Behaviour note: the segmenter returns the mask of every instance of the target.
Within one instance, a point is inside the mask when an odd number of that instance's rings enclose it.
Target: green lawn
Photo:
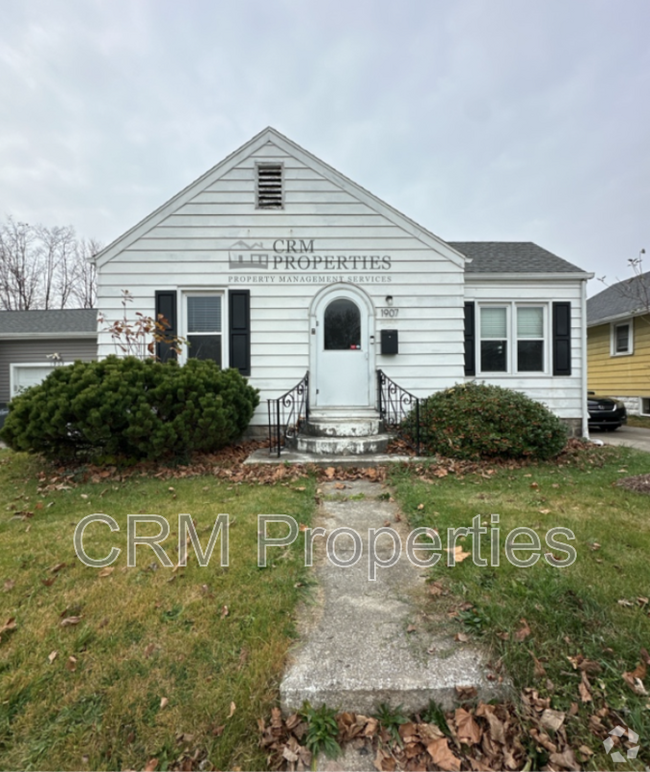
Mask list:
[[[485,641],[502,659],[518,691],[533,686],[542,697],[551,696],[554,709],[578,713],[568,718],[567,730],[573,747],[584,744],[596,753],[586,768],[611,768],[612,762],[604,754],[601,741],[590,732],[589,719],[607,705],[641,737],[640,760],[650,763],[650,697],[636,694],[623,679],[623,672],[633,672],[642,659],[640,649],[650,647],[650,497],[615,487],[616,479],[650,471],[650,454],[623,448],[610,448],[592,452],[591,459],[560,466],[550,463],[514,470],[499,468],[465,476],[450,475],[425,481],[408,470],[392,474],[397,496],[412,526],[432,526],[438,530],[445,548],[447,528],[472,525],[472,518],[479,513],[489,532],[491,514],[500,515],[501,543],[500,566],[477,567],[470,556],[452,568],[446,566],[446,555],[432,571],[432,578],[443,581],[457,598],[471,607],[458,610],[458,628]],[[573,565],[563,569],[551,566],[542,556],[532,568],[516,568],[508,562],[502,549],[506,534],[517,526],[526,526],[538,533],[545,550],[544,535],[551,527],[562,526],[574,531],[577,559]],[[491,562],[490,533],[481,536],[481,554]],[[458,542],[467,553],[472,551],[472,535]],[[544,762],[543,753],[532,767]]]
[[[52,483],[53,470],[34,458],[0,451],[0,627],[10,627],[0,634],[0,769],[153,769],[198,769],[205,759],[217,769],[264,769],[267,761],[258,746],[257,722],[278,702],[278,685],[288,647],[293,639],[296,603],[309,592],[309,579],[302,565],[302,538],[289,548],[273,548],[268,569],[257,568],[257,513],[287,514],[308,525],[314,510],[316,477],[288,481],[282,465],[273,484],[236,483],[208,474],[171,480],[135,474],[125,480],[113,475],[69,487],[64,476]],[[392,469],[391,481],[411,527],[427,525],[437,528],[446,547],[448,527],[471,526],[475,514],[490,528],[490,514],[500,515],[500,565],[479,568],[467,557],[451,569],[445,556],[431,574],[453,592],[440,602],[457,610],[456,628],[487,643],[502,660],[517,690],[532,686],[558,710],[567,711],[566,730],[572,747],[586,746],[595,753],[585,768],[612,767],[588,722],[606,707],[641,736],[638,769],[650,762],[650,696],[636,694],[622,677],[636,669],[650,643],[650,526],[650,497],[616,488],[616,479],[650,471],[650,455],[629,449],[606,447],[575,455],[574,460],[516,468],[486,466],[438,477],[434,467]],[[204,548],[218,513],[230,515],[230,566],[220,567],[218,544],[209,566],[202,569],[193,555],[186,568],[161,568],[149,547],[138,547],[138,567],[126,567],[126,515],[154,513],[169,518],[172,532],[164,547],[175,565],[178,513],[191,513]],[[517,525],[530,527],[543,538],[549,528],[563,526],[574,531],[577,560],[565,570],[550,566],[543,557],[532,568],[514,568],[502,551],[506,533]],[[96,511],[114,517],[121,530],[112,534],[105,524],[95,524],[86,531],[85,546],[91,557],[102,557],[114,546],[123,550],[110,571],[83,566],[74,553],[73,534],[79,519]],[[545,755],[527,738],[531,768],[544,766]],[[482,555],[490,560],[490,533],[481,537]],[[49,487],[39,492],[39,473],[45,470]],[[138,533],[156,533],[157,525],[139,525]],[[471,535],[457,543],[471,554]]]
[[[143,769],[157,759],[156,770],[180,769],[182,758],[193,757],[192,770],[206,757],[217,768],[264,768],[265,756],[258,748],[257,720],[274,706],[287,647],[294,636],[294,610],[306,587],[300,539],[289,549],[271,549],[269,568],[257,568],[257,513],[283,513],[309,524],[314,506],[313,480],[272,485],[233,484],[207,476],[168,481],[137,476],[122,482],[111,480],[38,494],[36,478],[41,462],[5,450],[0,453],[0,628],[15,617],[15,630],[4,631],[0,639],[0,769]],[[200,567],[192,553],[186,569],[161,568],[150,547],[137,547],[137,568],[126,568],[126,515],[151,512],[170,519],[172,533],[164,545],[173,563],[177,563],[177,514],[191,513],[204,549],[218,513],[230,515],[229,567],[221,567],[219,543],[208,567]],[[103,557],[114,546],[123,549],[111,572],[84,566],[75,555],[72,535],[81,517],[98,512],[113,516],[121,530],[113,534],[105,524],[90,525],[83,541],[91,557]],[[144,524],[137,533],[157,533],[156,525]]]

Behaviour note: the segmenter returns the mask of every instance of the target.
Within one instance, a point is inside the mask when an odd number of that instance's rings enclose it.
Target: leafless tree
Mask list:
[[[31,225],[17,221],[10,216],[0,226],[0,309],[15,310],[62,308],[74,306],[93,308],[95,301],[95,268],[92,258],[100,249],[99,243],[94,240],[78,239],[72,226],[57,226]]]

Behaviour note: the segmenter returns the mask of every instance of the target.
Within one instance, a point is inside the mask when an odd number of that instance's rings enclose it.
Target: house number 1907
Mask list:
[[[381,308],[381,317],[388,317],[393,318],[398,317],[399,313],[399,309],[395,308],[388,307],[386,308]]]

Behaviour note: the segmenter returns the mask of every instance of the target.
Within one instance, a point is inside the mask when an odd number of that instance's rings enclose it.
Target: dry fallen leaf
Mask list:
[[[158,764],[158,759],[156,758],[151,758],[147,763],[144,769],[144,772],[155,772],[156,769]]]
[[[481,732],[478,724],[470,713],[462,708],[458,708],[455,712],[455,720],[457,728],[457,734],[459,742],[469,745],[473,745],[478,744],[481,740]]]
[[[229,611],[228,606],[224,605],[221,609],[220,615],[221,619],[225,618],[229,615]]]
[[[521,618],[519,622],[523,625],[519,630],[515,632],[514,636],[517,641],[522,641],[530,635],[531,631],[525,618]]]
[[[455,634],[454,639],[455,641],[460,642],[466,642],[469,640],[467,635],[464,633],[460,632]]]
[[[48,655],[48,659],[51,664],[58,656],[58,651],[54,650]]]
[[[565,720],[566,714],[562,712],[548,708],[543,711],[543,712],[540,718],[540,723],[545,729],[549,729],[553,731],[557,731],[561,727]]]
[[[451,772],[460,772],[460,761],[451,751],[448,746],[448,742],[447,738],[440,738],[432,742],[427,745],[427,751],[433,760],[434,764],[444,770],[448,770]]]
[[[15,581],[11,579],[7,579],[4,583],[4,591],[6,592],[12,590],[15,585]]]
[[[60,624],[63,627],[78,625],[81,620],[82,616],[71,616],[63,619]]]
[[[144,651],[144,655],[147,659],[148,658],[152,655],[155,650],[155,645],[154,643],[150,643],[145,647]]]
[[[66,669],[71,672],[75,672],[76,671],[77,663],[77,658],[71,655],[66,663]]]
[[[233,715],[236,710],[236,704],[233,702],[231,702],[230,706],[230,710],[228,715],[228,719],[230,719]]]
[[[113,573],[114,569],[114,567],[107,567],[103,569],[98,573],[98,577],[103,578],[108,576]]]
[[[160,703],[160,709],[164,709],[168,704],[169,702],[168,698],[164,697],[162,697]]]
[[[463,561],[472,554],[472,553],[463,551],[462,546],[458,545],[453,549],[453,558],[448,562],[455,563],[459,563]],[[446,550],[450,553],[452,552],[451,548],[447,547]]]

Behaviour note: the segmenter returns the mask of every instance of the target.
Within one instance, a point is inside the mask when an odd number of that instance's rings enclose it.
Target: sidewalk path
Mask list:
[[[355,529],[363,540],[363,557],[352,567],[344,568],[333,565],[326,557],[323,538],[315,538],[314,570],[318,585],[316,608],[307,606],[300,619],[301,639],[294,651],[280,688],[283,710],[296,711],[306,699],[315,707],[324,703],[335,709],[371,714],[383,701],[410,714],[424,709],[433,698],[444,710],[456,706],[456,687],[475,687],[480,698],[486,700],[504,696],[504,690],[489,668],[485,654],[473,644],[455,642],[444,606],[446,599],[431,599],[424,583],[428,572],[411,564],[404,553],[408,529],[395,504],[387,500],[387,489],[379,483],[360,481],[337,483],[333,481],[321,486],[322,503],[315,525],[325,527],[327,534],[342,526]],[[403,547],[402,556],[394,567],[377,568],[377,581],[368,580],[368,528],[378,529],[388,524],[400,534]],[[342,535],[336,539],[336,552],[343,561],[353,554],[352,537]],[[392,539],[384,535],[378,541],[378,557],[388,561],[393,551]]]

